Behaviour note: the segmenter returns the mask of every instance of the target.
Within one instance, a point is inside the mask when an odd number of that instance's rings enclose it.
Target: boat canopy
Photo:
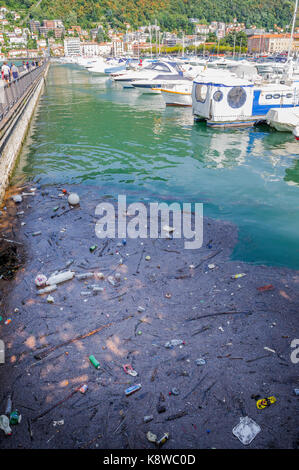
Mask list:
[[[231,76],[233,75],[215,77],[215,74],[211,75],[207,74],[206,76],[199,76],[194,80],[194,84],[210,86],[217,87],[230,87],[228,88],[237,87],[253,87],[254,85],[253,83],[245,79],[241,79],[237,77]]]

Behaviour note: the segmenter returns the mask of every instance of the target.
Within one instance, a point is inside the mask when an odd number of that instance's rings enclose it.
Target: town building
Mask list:
[[[75,37],[73,38],[68,38],[64,40],[64,55],[67,56],[71,56],[80,55],[81,53],[81,47],[80,38]]]
[[[290,34],[266,34],[262,35],[256,35],[248,37],[248,53],[266,53],[270,54],[287,52],[289,48],[290,42]],[[294,51],[299,38],[299,34],[295,34],[293,42],[291,49]]]
[[[209,26],[205,24],[196,24],[195,27],[195,33],[204,36],[209,34],[210,30],[209,31]]]
[[[98,44],[99,50],[99,54],[105,56],[110,54],[111,52],[112,47],[112,43],[110,42],[102,42]]]
[[[117,38],[113,38],[112,41],[112,51],[111,51],[114,56],[118,56],[123,54],[124,52],[124,43],[121,39]]]
[[[51,47],[51,52],[53,56],[60,57],[64,55],[64,48],[62,44],[53,44]]]
[[[31,32],[38,32],[41,25],[39,21],[31,20],[30,19],[29,24]]]
[[[81,43],[81,54],[83,55],[92,56],[96,56],[100,55],[100,48],[98,43],[94,42],[85,42]]]

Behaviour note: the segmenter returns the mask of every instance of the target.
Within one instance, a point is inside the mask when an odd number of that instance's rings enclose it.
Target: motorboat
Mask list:
[[[157,61],[149,64],[139,70],[133,71],[127,71],[123,73],[119,74],[111,74],[110,76],[115,82],[127,86],[125,87],[132,86],[133,81],[135,85],[137,81],[153,80],[157,79],[162,80],[163,76],[169,78],[169,76],[180,76],[182,79],[183,72],[180,66],[175,62]]]
[[[161,93],[164,100],[166,106],[175,106],[192,107],[192,88],[193,84],[192,80],[180,80],[182,81],[173,82],[166,87],[161,88]]]
[[[215,127],[250,126],[260,121],[265,120],[268,112],[271,108],[294,108],[299,106],[299,83],[293,81],[289,81],[282,84],[278,82],[269,82],[263,81],[257,84],[253,81],[245,78],[240,78],[233,74],[226,73],[222,75],[218,73],[218,76],[208,72],[206,75],[200,75],[194,80],[192,91],[192,106],[195,119],[199,119],[206,120],[207,125]]]
[[[278,131],[284,131],[291,132],[297,127],[299,127],[299,107],[295,108],[274,108],[269,110],[266,116],[266,120],[269,125],[274,128]]]
[[[102,57],[98,57],[96,61],[92,63],[85,66],[86,69],[90,72],[95,73],[99,73],[104,74],[105,68],[107,68],[107,61]],[[114,61],[113,64],[115,64],[118,62]]]
[[[161,89],[171,86],[171,84],[183,81],[191,81],[188,79],[184,80],[182,75],[176,74],[178,75],[167,75],[161,74],[154,79],[142,80],[138,80],[131,82],[132,87],[144,94],[161,94]]]

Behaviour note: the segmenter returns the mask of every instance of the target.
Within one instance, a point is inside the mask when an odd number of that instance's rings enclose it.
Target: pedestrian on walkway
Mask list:
[[[7,63],[8,62],[4,62],[1,69],[2,75],[4,80],[5,80],[8,85],[10,81],[10,68]]]
[[[13,80],[17,80],[19,78],[19,74],[17,66],[13,63],[11,67],[11,75]]]

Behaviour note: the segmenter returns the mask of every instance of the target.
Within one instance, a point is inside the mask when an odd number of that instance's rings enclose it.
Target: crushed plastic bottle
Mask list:
[[[48,285],[56,285],[63,282],[70,280],[74,277],[75,273],[72,271],[68,271],[60,273],[51,275],[49,279],[48,277],[47,284]]]
[[[150,431],[148,431],[146,437],[147,435],[147,440],[150,442],[156,443],[157,441],[157,436],[153,433]]]
[[[166,342],[164,346],[166,347],[164,348],[169,348],[169,349],[175,346],[181,345],[185,344],[185,341],[178,339],[173,339],[173,340]]]
[[[1,415],[0,418],[0,429],[4,431],[5,435],[11,435],[12,433],[12,431],[9,425],[9,418],[5,415]]]

